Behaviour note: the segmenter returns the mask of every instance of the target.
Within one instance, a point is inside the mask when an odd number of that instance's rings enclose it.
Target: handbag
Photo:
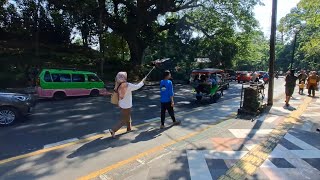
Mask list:
[[[122,83],[119,83],[121,84],[117,87],[116,91],[113,92],[111,96],[111,104],[118,105],[119,103],[119,97],[118,90]]]

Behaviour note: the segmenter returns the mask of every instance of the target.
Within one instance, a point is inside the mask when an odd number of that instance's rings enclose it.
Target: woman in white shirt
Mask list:
[[[136,84],[128,83],[127,80],[127,73],[125,72],[119,72],[116,77],[115,90],[116,91],[118,92],[119,96],[119,106],[121,110],[121,119],[113,128],[109,130],[113,138],[115,137],[115,133],[123,126],[126,125],[127,127],[127,131],[131,131],[131,118],[132,98],[132,91],[134,91],[139,89],[144,85],[145,77],[140,83]]]

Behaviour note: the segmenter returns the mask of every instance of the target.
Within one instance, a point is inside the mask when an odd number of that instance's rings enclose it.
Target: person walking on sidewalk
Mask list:
[[[308,76],[304,70],[301,70],[299,76],[298,74],[299,83],[300,85],[302,81],[306,82],[306,80],[308,77]]]
[[[161,104],[161,124],[160,128],[163,129],[164,127],[166,111],[168,111],[168,112],[172,119],[174,125],[179,125],[180,123],[180,121],[176,121],[174,113],[174,93],[172,81],[170,80],[171,78],[171,74],[169,70],[167,70],[164,72],[163,79],[160,83],[160,90],[161,100],[160,98]]]
[[[299,94],[302,95],[304,94],[305,81],[300,81],[299,84]]]
[[[294,74],[295,72],[294,70],[290,70],[290,72],[285,78],[285,90],[286,98],[285,102],[287,107],[290,106],[289,103],[291,97],[294,91],[294,89],[296,85],[297,78]]]
[[[316,73],[315,71],[314,71],[310,73],[310,75],[307,80],[308,84],[307,86],[308,88],[308,95],[311,96],[311,93],[314,98],[315,96],[315,90],[317,89],[319,82],[319,78]]]
[[[117,91],[119,95],[119,105],[121,113],[121,118],[119,122],[111,129],[109,130],[111,134],[112,137],[115,138],[115,134],[122,126],[126,125],[127,127],[127,132],[131,131],[131,118],[132,98],[132,91],[134,91],[140,89],[144,84],[145,78],[139,83],[138,84],[134,84],[127,82],[127,73],[125,72],[119,72],[116,77],[115,87],[115,91]]]

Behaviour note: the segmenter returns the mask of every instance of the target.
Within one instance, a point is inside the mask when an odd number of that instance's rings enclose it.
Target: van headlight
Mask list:
[[[20,101],[24,101],[28,100],[28,97],[22,96],[14,96],[14,98]]]

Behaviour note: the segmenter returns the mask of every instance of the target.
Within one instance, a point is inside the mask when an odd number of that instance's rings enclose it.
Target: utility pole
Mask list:
[[[277,0],[273,0],[272,9],[272,16],[271,25],[270,44],[270,50],[269,69],[269,75],[270,79],[268,91],[268,105],[273,105],[273,100],[274,82],[274,72],[275,54],[275,46],[276,26],[277,8]]]
[[[292,58],[291,56],[290,70],[293,69],[294,56],[296,47],[297,36],[298,36],[299,31],[298,31],[295,33],[293,45]]]

